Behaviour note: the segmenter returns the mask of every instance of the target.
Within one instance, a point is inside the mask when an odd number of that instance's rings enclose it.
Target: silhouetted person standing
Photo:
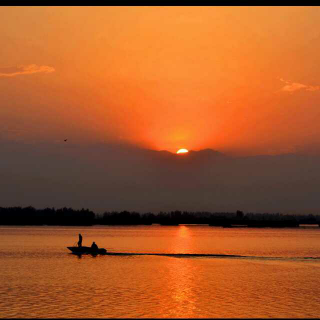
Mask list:
[[[98,247],[94,241],[91,246],[92,249],[94,250],[98,250]]]
[[[82,245],[82,236],[80,233],[79,236],[78,247],[81,247]]]

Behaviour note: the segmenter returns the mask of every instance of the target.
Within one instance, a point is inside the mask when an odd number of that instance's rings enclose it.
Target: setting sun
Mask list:
[[[177,152],[177,154],[184,153],[188,153],[188,150],[186,149],[179,149]]]

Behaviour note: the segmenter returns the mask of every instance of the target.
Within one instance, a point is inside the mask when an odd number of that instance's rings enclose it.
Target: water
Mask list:
[[[227,229],[205,226],[152,226],[39,227],[0,227],[0,318],[128,318],[132,317],[179,318],[271,318],[318,318],[320,314],[320,228],[278,229],[255,229],[237,228]],[[83,245],[90,245],[94,240],[99,246],[115,252],[168,254],[169,256],[154,255],[100,256],[84,256],[80,258],[70,253],[66,246],[73,246],[78,241],[78,232],[83,234]],[[191,254],[239,255],[243,257],[195,256]]]

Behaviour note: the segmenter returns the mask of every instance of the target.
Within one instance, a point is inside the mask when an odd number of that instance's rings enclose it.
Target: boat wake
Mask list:
[[[186,254],[174,253],[124,253],[108,252],[105,255],[127,256],[163,256],[181,258],[187,258],[206,257],[225,258],[245,258],[246,256],[237,255],[217,254],[192,254],[184,253]]]
[[[250,256],[243,255],[221,254],[206,254],[184,253],[137,253],[115,252],[111,252],[107,251],[106,253],[100,254],[101,255],[106,256],[104,255],[111,256],[158,256],[178,258],[219,258],[236,259],[269,260],[302,261],[310,260],[311,261],[320,261],[320,257],[286,257]]]

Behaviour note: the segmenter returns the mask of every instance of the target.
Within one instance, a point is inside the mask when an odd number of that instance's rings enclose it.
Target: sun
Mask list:
[[[186,149],[179,149],[177,152],[177,154],[187,153],[190,152]]]

